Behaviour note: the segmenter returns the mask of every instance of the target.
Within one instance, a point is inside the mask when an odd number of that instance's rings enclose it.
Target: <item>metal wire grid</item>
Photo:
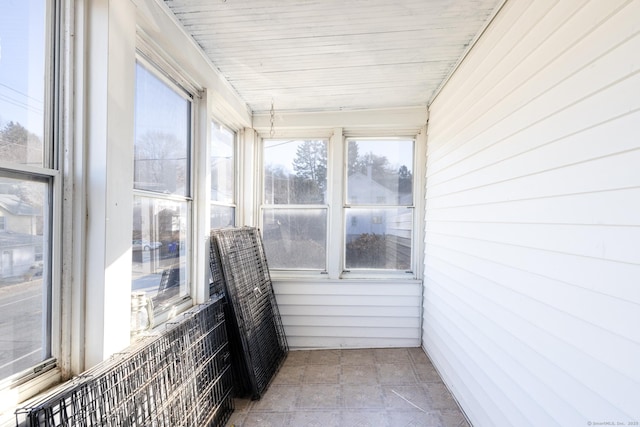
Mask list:
[[[254,399],[259,399],[286,357],[288,350],[285,334],[273,291],[266,258],[259,231],[251,226],[241,228],[216,230],[212,231],[211,240],[212,247],[212,275],[214,268],[220,268],[224,278],[225,293],[229,301],[229,311],[234,321],[228,320],[230,327],[230,339],[236,377],[235,388],[249,395]],[[236,366],[237,362],[242,362],[242,366]],[[240,343],[234,347],[234,342]]]
[[[224,276],[220,259],[220,255],[218,247],[213,240],[213,236],[210,237],[210,261],[211,281],[209,291],[210,298],[214,298],[225,294]]]
[[[240,340],[239,326],[233,305],[228,303],[224,303],[224,311],[228,335],[229,346],[232,356],[231,366],[234,383],[233,391],[235,396],[245,396],[250,394],[252,388],[251,381],[246,368],[247,364],[245,359],[245,355],[242,343]],[[220,254],[213,232],[210,237],[210,268],[212,280],[210,284],[210,297],[214,298],[221,296],[228,302],[225,283]]]
[[[16,420],[18,425],[40,426],[172,426],[224,426],[233,410],[230,357],[223,311],[223,300],[217,299],[189,312],[167,326],[165,332],[158,336],[146,340],[98,365],[81,376],[61,386],[43,398],[17,411]],[[26,419],[23,425],[20,420],[21,416]]]

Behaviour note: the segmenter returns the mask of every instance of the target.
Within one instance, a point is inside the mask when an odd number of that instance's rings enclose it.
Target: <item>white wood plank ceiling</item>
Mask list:
[[[270,110],[272,101],[277,111],[332,111],[362,109],[425,106],[487,23],[503,0],[164,0],[168,7],[255,114]]]

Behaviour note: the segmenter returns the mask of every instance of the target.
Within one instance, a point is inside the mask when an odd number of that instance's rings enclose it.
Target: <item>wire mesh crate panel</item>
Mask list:
[[[263,246],[257,229],[248,227],[234,229],[214,230],[211,235],[212,270],[221,267],[225,291],[233,320],[229,322],[229,339],[234,359],[242,360],[244,367],[237,367],[238,363],[234,363],[234,372],[240,391],[250,390],[252,398],[259,398],[279,368],[288,350],[278,310],[272,308],[276,303]],[[264,346],[275,346],[281,350],[263,350]]]
[[[227,365],[219,376],[218,374],[215,379],[208,384],[205,389],[201,391],[198,397],[198,406],[205,406],[208,404],[218,405],[231,394],[232,382],[232,374],[230,365]]]
[[[215,402],[208,396],[204,399],[198,394],[208,386],[201,378],[208,378],[211,383],[217,381],[215,369],[222,369],[221,354],[228,351],[222,301],[218,298],[180,317],[175,324],[168,325],[160,335],[143,339],[142,344],[132,346],[125,352],[116,355],[89,370],[81,376],[57,388],[46,396],[17,411],[29,426],[145,426],[164,427],[204,425],[203,420],[209,420],[220,411],[220,402]],[[194,401],[203,403],[194,406]]]
[[[229,391],[226,396],[218,405],[204,425],[211,427],[224,427],[229,419],[234,409],[234,405],[232,395]],[[232,377],[231,372],[229,372],[228,376],[230,383]]]
[[[196,381],[198,393],[207,388],[210,383],[215,380],[226,367],[230,364],[228,347],[225,342],[225,345],[219,349],[206,360],[205,360],[199,365],[197,374],[196,375]]]
[[[220,322],[212,329],[210,333],[212,342],[217,346],[217,348],[224,346],[228,341],[226,322]]]
[[[218,246],[213,242],[215,238],[214,236],[214,232],[212,232],[210,238],[210,255],[209,259],[211,276],[211,281],[209,291],[210,298],[213,298],[217,296],[225,296],[225,288],[224,279]]]

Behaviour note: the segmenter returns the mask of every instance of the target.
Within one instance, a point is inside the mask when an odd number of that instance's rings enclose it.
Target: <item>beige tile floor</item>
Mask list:
[[[236,399],[235,404],[236,408],[226,427],[267,427],[271,426],[320,427],[344,426],[373,427],[391,427],[412,426],[469,427],[459,408],[424,352],[421,348],[290,351],[287,359],[262,398],[256,401]]]

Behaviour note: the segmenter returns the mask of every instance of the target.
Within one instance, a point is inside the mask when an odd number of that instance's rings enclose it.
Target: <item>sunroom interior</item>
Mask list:
[[[259,229],[290,354],[316,351],[406,349],[408,355],[425,354],[465,418],[454,425],[495,426],[640,425],[640,103],[640,0],[555,0],[245,1],[231,0],[34,0],[5,2],[0,19],[0,335],[0,422],[15,426],[15,409],[54,386],[79,376],[210,297],[210,230],[246,226]],[[446,420],[433,418],[434,425],[449,425]]]

